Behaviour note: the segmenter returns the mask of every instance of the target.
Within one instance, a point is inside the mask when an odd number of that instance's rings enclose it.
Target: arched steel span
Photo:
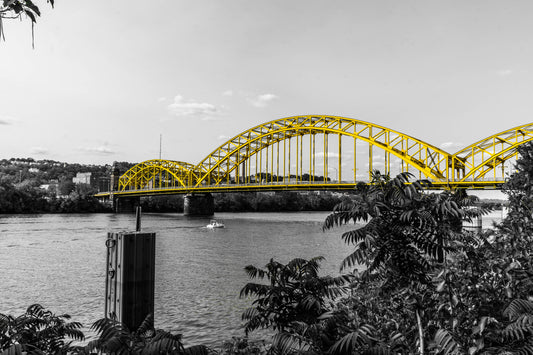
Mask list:
[[[501,167],[501,177],[505,178],[505,162],[516,156],[520,145],[533,140],[533,122],[503,131],[472,144],[460,150],[453,155],[452,166],[452,180],[458,183],[466,183],[469,181],[479,181],[487,177],[487,174],[492,171],[493,175],[492,179],[497,179],[497,168]]]
[[[119,178],[118,187],[118,191],[146,189],[160,189],[180,187],[186,187],[190,185],[189,179],[193,170],[194,172],[194,165],[185,162],[166,160],[158,160],[154,159],[143,162],[136,165],[131,168]]]
[[[204,185],[215,186],[230,182],[230,174],[235,171],[236,180],[239,181],[239,167],[246,161],[250,161],[251,157],[272,146],[295,137],[297,138],[296,145],[301,144],[304,135],[309,135],[311,139],[309,144],[312,157],[315,147],[314,136],[318,134],[325,136],[323,153],[328,155],[328,135],[348,136],[354,138],[354,152],[356,139],[367,142],[369,146],[369,171],[372,171],[373,155],[372,147],[378,147],[385,151],[386,157],[385,172],[390,170],[390,154],[394,155],[405,163],[407,170],[409,165],[421,172],[424,176],[437,181],[446,180],[447,168],[451,154],[418,139],[382,126],[358,120],[335,116],[327,116],[312,115],[308,116],[295,116],[272,121],[257,126],[245,131],[229,140],[216,149],[197,165],[195,169],[197,183],[195,187]],[[324,160],[325,174],[327,177],[327,159]],[[342,168],[340,163],[336,171],[340,176]],[[278,146],[276,159],[281,154]],[[338,147],[341,156],[341,143]],[[313,168],[309,167],[309,171],[313,172]]]
[[[138,164],[120,177],[118,193],[127,191],[142,194],[165,192],[170,193],[179,193],[199,191],[234,191],[241,187],[250,190],[290,188],[325,188],[329,187],[348,188],[359,181],[364,181],[357,172],[359,164],[356,152],[360,142],[364,142],[368,159],[364,169],[370,174],[373,168],[392,173],[391,165],[398,164],[396,172],[414,170],[419,172],[419,178],[428,178],[440,187],[471,186],[479,187],[501,185],[505,178],[504,163],[516,155],[518,146],[533,139],[533,123],[520,126],[496,134],[473,144],[452,155],[428,143],[389,128],[358,120],[334,116],[311,115],[289,117],[268,122],[249,129],[232,138],[217,148],[197,165],[177,161],[151,160]],[[332,182],[328,174],[331,168],[336,171],[336,181]],[[350,152],[351,158],[347,159],[344,154],[347,141]],[[346,178],[346,171],[353,173],[353,179]],[[383,153],[381,165],[377,161],[379,153]],[[353,159],[352,169],[345,167],[350,166],[349,159]],[[379,148],[378,154],[374,154],[374,148]],[[337,152],[331,152],[331,147],[336,148]],[[488,177],[490,171],[494,172],[492,177]]]

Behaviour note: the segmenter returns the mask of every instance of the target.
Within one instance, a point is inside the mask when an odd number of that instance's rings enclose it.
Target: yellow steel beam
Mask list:
[[[418,170],[420,175],[433,181],[435,185],[452,187],[461,186],[479,187],[494,186],[503,183],[503,177],[497,177],[496,168],[515,156],[520,145],[533,139],[533,124],[527,124],[501,132],[468,146],[452,155],[423,141],[394,130],[367,122],[336,116],[308,115],[283,118],[256,126],[232,138],[216,149],[197,165],[177,161],[163,160],[150,160],[137,164],[120,177],[118,190],[114,194],[126,194],[173,193],[186,193],[194,191],[210,191],[284,189],[345,188],[347,184],[341,184],[342,176],[342,136],[350,137],[354,139],[353,186],[356,182],[356,147],[358,139],[367,143],[369,147],[369,166],[371,171],[373,160],[373,148],[378,147],[385,152],[385,172],[391,172],[391,154],[401,159],[401,171],[409,171],[409,165]],[[329,145],[329,134],[338,134],[337,184],[328,183]],[[324,177],[323,186],[314,181],[316,174],[316,149],[315,138],[318,134],[323,140]],[[309,135],[309,182],[303,183],[304,135]],[[287,168],[289,177],[291,173],[291,156],[296,164],[296,181],[285,181]],[[263,186],[248,186],[252,172],[252,158],[255,158],[255,183]],[[276,149],[276,165],[277,177],[274,181],[274,149]],[[292,155],[291,140],[296,136],[296,144]],[[486,177],[491,170],[495,173],[490,181]],[[281,162],[283,166],[283,180],[279,176]],[[235,183],[230,180],[231,172],[235,172]],[[283,140],[283,153],[279,147]],[[263,180],[264,171],[267,175]]]
[[[141,189],[158,188],[153,184],[158,180],[160,187],[162,187],[161,172],[164,172],[172,177],[173,181],[177,181],[180,186],[187,187],[187,180],[195,175],[190,173],[194,171],[194,165],[188,163],[176,161],[153,159],[137,164],[124,173],[119,179],[118,191],[134,190]],[[168,181],[166,181],[167,185],[168,188]]]
[[[348,118],[333,116],[295,116],[269,122],[252,128],[232,138],[215,150],[197,165],[194,170],[199,172],[196,188],[214,171],[218,171],[217,180],[210,182],[210,185],[219,185],[243,161],[258,153],[269,145],[287,139],[290,147],[291,138],[298,135],[311,134],[322,134],[324,138],[324,145],[327,146],[327,135],[333,133],[352,137],[368,142],[370,150],[372,146],[377,146],[399,158],[422,172],[426,177],[436,180],[445,180],[448,172],[447,165],[450,154],[421,140],[387,128],[367,122]],[[288,160],[289,175],[291,162],[291,150],[289,147]],[[397,148],[399,140],[406,149],[402,150]],[[392,135],[393,145],[389,143]],[[425,151],[425,157],[420,153]],[[323,153],[327,155],[327,148]],[[323,176],[327,176],[326,170]],[[325,167],[328,162],[324,162]],[[349,129],[353,128],[353,132]]]
[[[459,182],[464,182],[472,179],[477,181],[484,178],[487,173],[492,170],[495,171],[498,166],[502,166],[508,160],[515,157],[520,145],[533,140],[533,122],[503,131],[467,146],[454,154],[452,161],[455,168],[459,167],[463,172],[463,176],[453,180]]]

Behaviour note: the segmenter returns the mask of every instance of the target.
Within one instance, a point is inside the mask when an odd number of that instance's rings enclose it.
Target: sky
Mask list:
[[[289,116],[315,114],[343,116],[382,125],[417,138],[453,153],[461,148],[498,132],[533,121],[533,20],[533,1],[458,1],[412,0],[335,1],[295,0],[153,0],[149,2],[134,0],[56,1],[54,10],[43,0],[36,0],[43,13],[35,26],[35,48],[33,48],[30,20],[4,20],[5,41],[0,41],[0,159],[28,157],[89,164],[110,164],[114,161],[140,162],[159,157],[161,137],[161,158],[196,164],[230,138],[259,124]]]

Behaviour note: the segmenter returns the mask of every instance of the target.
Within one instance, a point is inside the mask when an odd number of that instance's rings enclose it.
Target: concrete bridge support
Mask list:
[[[184,216],[212,216],[214,213],[214,200],[212,194],[208,193],[203,194],[189,194],[185,196],[184,201]]]
[[[135,211],[136,206],[140,206],[140,197],[115,197],[113,201],[114,201],[114,207],[115,213],[134,213]]]

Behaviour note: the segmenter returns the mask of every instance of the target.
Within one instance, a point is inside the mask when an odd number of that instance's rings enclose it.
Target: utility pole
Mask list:
[[[160,134],[160,140],[159,155],[159,160],[161,160],[162,154],[161,155],[162,149],[162,134]]]

